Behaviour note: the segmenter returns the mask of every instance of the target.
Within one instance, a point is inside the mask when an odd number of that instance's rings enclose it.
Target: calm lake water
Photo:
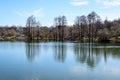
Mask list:
[[[56,42],[50,42],[44,43],[46,42],[36,43],[35,43],[15,42],[0,42],[0,80],[120,80],[120,44],[108,44],[90,43],[72,43],[68,42],[64,43]]]

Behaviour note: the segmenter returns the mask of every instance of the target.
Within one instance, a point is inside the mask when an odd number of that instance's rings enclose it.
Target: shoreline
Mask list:
[[[38,39],[40,40],[35,39],[31,40],[25,37],[22,37],[22,39],[19,39],[15,37],[11,37],[1,38],[0,36],[0,42],[3,41],[7,41],[16,42],[16,41],[20,42],[18,41],[22,42],[20,41],[25,42],[67,42],[80,43],[90,43],[88,42],[93,43],[120,43],[120,39],[114,39],[104,40],[94,39],[93,41],[89,41],[89,39],[88,38],[80,40],[69,40],[59,41],[51,39]]]

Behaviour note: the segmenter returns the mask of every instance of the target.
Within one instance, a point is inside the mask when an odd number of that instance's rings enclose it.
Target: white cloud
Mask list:
[[[107,0],[103,2],[103,5],[107,8],[115,6],[120,6],[120,0],[113,0],[111,1]]]
[[[74,67],[70,68],[70,72],[74,74],[82,74],[86,73],[86,68],[78,66],[72,66]]]
[[[104,72],[103,73],[115,75],[119,75],[120,73],[120,69],[117,67],[104,67],[103,70],[100,70]]]
[[[83,1],[77,0],[73,0],[69,3],[74,6],[78,6],[87,5],[88,3],[88,1]]]
[[[103,3],[101,4],[105,7],[103,8],[108,8],[118,6],[120,6],[120,0],[94,0],[98,3]]]
[[[34,15],[36,18],[43,17],[43,10],[41,9],[36,9],[38,10],[34,10],[30,12],[26,11],[17,11],[16,14],[23,17],[30,17],[28,16]]]

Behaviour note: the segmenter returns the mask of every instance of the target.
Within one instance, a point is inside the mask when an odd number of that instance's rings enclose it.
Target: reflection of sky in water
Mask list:
[[[52,42],[40,43],[34,43],[16,42],[0,42],[0,80],[89,80],[120,80],[119,73],[120,75],[120,64],[119,62],[120,58],[120,54],[119,45],[112,44],[107,45],[94,43],[95,44],[81,43],[83,44],[75,43],[56,43]]]

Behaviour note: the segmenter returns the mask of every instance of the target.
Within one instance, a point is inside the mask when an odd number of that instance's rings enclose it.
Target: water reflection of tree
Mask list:
[[[54,45],[54,54],[55,60],[59,61],[60,62],[64,62],[66,58],[66,45],[65,47],[64,43],[56,43],[58,44]]]
[[[26,45],[26,55],[29,61],[33,61],[35,58],[35,57],[39,55],[39,44],[31,42],[27,42]]]
[[[103,56],[105,61],[106,62],[107,62],[107,58],[111,56],[111,57],[115,58],[119,58],[120,60],[120,45],[114,44],[109,44],[111,43],[107,44],[99,44],[96,46],[101,46],[101,48],[99,48],[100,54],[99,55]]]
[[[99,61],[100,60],[100,56],[98,54],[99,51],[96,49],[93,50],[92,46],[93,48],[93,45],[88,43],[89,44],[85,43],[76,43],[74,46],[74,50],[76,58],[77,61],[81,63],[86,63],[89,67],[93,68],[95,65],[96,67],[96,65]]]
[[[111,47],[112,48],[105,46],[104,51],[104,59],[107,60],[107,57],[112,56],[113,58],[117,58],[120,59],[120,50],[119,46],[114,47],[113,45],[113,48]]]
[[[119,46],[115,47],[115,45],[107,45],[103,44],[105,45],[101,44],[96,44],[92,43],[94,44],[90,43],[86,44],[88,43],[75,43],[74,47],[74,51],[76,58],[77,61],[81,63],[86,63],[89,67],[93,68],[99,63],[101,58],[104,58],[104,61],[107,62],[107,58],[110,56],[113,58],[119,58],[120,60],[120,50]]]
[[[119,58],[120,60],[120,48],[115,48],[111,50],[112,54],[112,57],[115,58]]]

